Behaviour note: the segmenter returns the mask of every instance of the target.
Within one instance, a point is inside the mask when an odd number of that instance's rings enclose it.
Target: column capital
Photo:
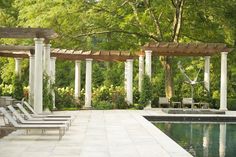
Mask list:
[[[227,52],[221,52],[222,55],[227,55],[229,53]]]
[[[128,59],[125,61],[129,62],[133,62],[133,59]]]
[[[51,47],[51,44],[48,44],[46,43],[45,42],[44,47],[49,48]]]
[[[145,50],[145,54],[148,53],[152,53],[152,50]]]
[[[35,58],[35,55],[33,54],[29,54],[29,58]]]
[[[22,60],[22,58],[13,58],[16,60]]]
[[[51,57],[50,56],[51,60],[56,60],[58,58],[56,57]]]
[[[35,43],[39,44],[43,44],[44,38],[34,38]]]
[[[75,63],[81,63],[81,60],[75,60]]]
[[[89,61],[93,61],[93,59],[91,58],[87,58],[84,60]]]

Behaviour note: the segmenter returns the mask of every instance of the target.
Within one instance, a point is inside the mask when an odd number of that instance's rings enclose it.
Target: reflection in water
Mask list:
[[[219,156],[221,157],[225,157],[225,153],[226,139],[226,124],[224,123],[225,124],[220,124],[220,129],[219,144]]]
[[[170,137],[178,143],[185,149],[190,152],[193,156],[198,157],[235,157],[236,151],[235,147],[236,143],[236,132],[236,125],[234,124],[227,124],[223,123],[219,124],[209,124],[203,123],[205,124],[189,123],[171,123],[168,122],[164,123],[156,123],[154,124]]]
[[[209,125],[204,125],[203,130],[203,157],[208,157],[208,153],[209,143],[209,132],[210,128]]]

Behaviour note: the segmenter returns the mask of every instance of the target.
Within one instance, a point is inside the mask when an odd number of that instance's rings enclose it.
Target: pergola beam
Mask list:
[[[179,43],[172,43],[174,42],[167,43],[163,42],[161,43],[149,43],[144,46],[143,45],[143,50],[151,50],[153,54],[153,55],[164,56],[211,56],[216,54],[220,54],[222,52],[228,52],[232,51],[232,49],[227,47],[227,45],[222,43]]]
[[[0,38],[44,38],[49,40],[52,39],[56,38],[58,36],[56,32],[54,32],[54,30],[46,28],[5,28],[1,27],[0,30]]]

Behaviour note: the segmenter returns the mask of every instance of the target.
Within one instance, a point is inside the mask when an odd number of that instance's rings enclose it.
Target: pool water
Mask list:
[[[194,156],[197,157],[236,157],[236,124],[232,124],[222,123],[218,124],[214,123],[177,123],[163,122],[154,123],[155,127],[156,126],[166,134]]]

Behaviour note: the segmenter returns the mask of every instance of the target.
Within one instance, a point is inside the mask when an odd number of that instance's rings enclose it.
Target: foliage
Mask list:
[[[9,84],[11,85],[4,84],[2,84],[0,85],[1,91],[1,95],[6,96],[11,96],[13,92],[13,85]]]
[[[135,109],[137,109],[141,110],[145,107],[144,104],[141,104],[135,103],[134,106]]]
[[[128,106],[126,102],[125,101],[125,96],[123,87],[115,86],[117,87],[111,86],[109,87],[105,86],[101,86],[101,87],[94,89],[93,90],[93,101],[95,104],[101,102],[101,101],[105,101],[111,103],[113,103],[113,107],[116,108],[121,109],[128,108]]]
[[[15,76],[14,74],[13,79],[12,86],[13,84],[12,94],[13,98],[15,98],[17,100],[21,100],[24,96],[23,86],[20,76],[16,75]]]
[[[108,101],[97,101],[99,102],[94,102],[92,106],[93,106],[94,109],[105,110],[109,109],[113,109],[114,108],[114,104]]]
[[[43,109],[47,109],[52,110],[53,108],[53,98],[52,94],[53,86],[55,85],[52,85],[49,77],[45,72],[43,76],[44,77],[43,80]]]
[[[55,100],[56,108],[60,110],[64,108],[72,108],[77,107],[77,105],[75,101],[74,100],[74,92],[73,88],[68,87],[64,87],[62,88],[56,88],[55,91]]]
[[[51,41],[53,47],[72,49],[93,50],[116,50],[139,51],[141,46],[148,42],[157,41],[161,41],[168,42],[173,40],[175,29],[174,18],[178,8],[174,4],[177,0],[170,1],[162,0],[151,1],[149,0],[131,0],[127,1],[115,0],[101,0],[97,1],[93,0],[78,1],[64,0],[57,1],[39,0],[37,2],[30,0],[5,0],[0,2],[0,27],[32,27],[53,28],[60,36],[56,39]],[[222,0],[206,1],[189,0],[184,2],[181,27],[177,42],[211,42],[215,43],[219,42],[226,43],[228,46],[235,47],[236,43],[236,0],[224,1]],[[189,97],[190,93],[190,86],[184,82],[184,78],[177,67],[177,62],[181,61],[188,75],[192,78],[196,69],[204,67],[204,57],[171,57],[172,68],[172,76],[174,83],[174,92],[173,96],[178,98]],[[101,86],[123,86],[124,76],[124,63],[113,63],[93,62],[93,87],[98,88]],[[152,74],[153,96],[154,102],[160,96],[165,96],[165,67],[163,66],[165,62],[165,58],[161,57],[153,57],[152,67],[153,72]],[[74,86],[74,62],[57,60],[56,69],[56,83],[57,87],[68,87],[70,88]],[[0,57],[1,76],[0,81],[2,85],[2,95],[12,94],[10,86],[5,84],[11,84],[14,73],[14,60]],[[211,95],[213,100],[219,99],[220,77],[220,55],[211,56]],[[236,53],[235,49],[233,52],[228,54],[228,97],[236,97]],[[32,45],[34,40],[24,40],[0,39],[0,44],[7,44]],[[28,87],[28,60],[22,61],[22,84]],[[197,100],[205,95],[203,85],[199,84],[195,89],[194,95]],[[62,101],[67,98],[65,93],[57,93],[57,101],[63,104],[71,104]],[[85,67],[84,62],[82,62],[81,83],[84,88]],[[134,91],[134,102],[138,103],[139,96],[138,92]],[[134,74],[137,74],[138,66],[137,62],[134,62]],[[73,92],[66,101],[72,102],[73,98]],[[203,80],[203,71],[199,77],[200,82]],[[113,97],[109,95],[109,102]],[[136,89],[137,84],[133,83]],[[103,97],[106,98],[105,92]],[[81,105],[84,102],[80,101]]]
[[[143,77],[143,79],[141,91],[140,96],[140,101],[139,99],[140,104],[142,104],[146,106],[147,105],[150,103],[151,100],[152,102],[153,96],[152,84],[149,76],[145,74]]]

